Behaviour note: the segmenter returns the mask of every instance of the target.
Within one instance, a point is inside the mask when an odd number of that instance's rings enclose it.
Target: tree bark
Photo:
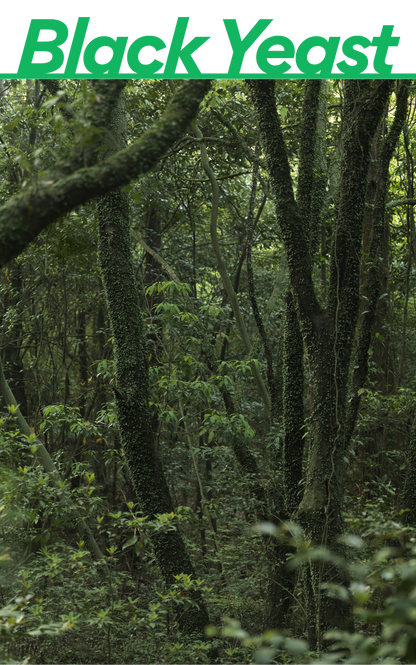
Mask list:
[[[336,551],[339,547],[336,540],[343,530],[341,509],[343,484],[343,439],[349,368],[358,314],[359,296],[359,273],[366,186],[371,144],[392,88],[390,81],[345,81],[345,113],[338,213],[333,241],[327,310],[320,307],[313,283],[310,255],[310,205],[313,180],[311,173],[315,148],[308,132],[305,136],[305,161],[304,175],[299,174],[299,206],[295,202],[288,158],[276,107],[273,82],[265,80],[247,80],[258,117],[276,209],[276,213],[285,246],[293,295],[308,356],[312,387],[313,401],[310,419],[310,450],[304,495],[297,516],[307,535],[315,545],[323,544]],[[350,605],[322,595],[319,584],[329,581],[346,583],[343,572],[323,564],[317,576],[312,576],[316,607],[318,647],[324,630],[334,627],[345,630],[353,625]],[[304,123],[314,130],[311,114],[318,106],[316,85],[308,81],[306,94],[311,96],[310,108],[305,110]]]
[[[128,184],[134,178],[149,171],[172,144],[179,139],[196,114],[200,103],[210,87],[211,80],[190,80],[178,89],[163,116],[135,142],[94,167],[98,158],[101,142],[96,140],[85,146],[82,136],[78,140],[68,157],[60,161],[38,181],[26,187],[0,207],[0,265],[3,265],[21,253],[34,238],[51,222],[92,198],[104,195],[108,192]],[[121,80],[100,80],[95,83],[96,97],[86,108],[86,120],[94,130],[95,139],[105,129],[121,86]]]
[[[129,209],[125,194],[118,189],[101,197],[98,202],[99,232],[99,259],[114,341],[114,350],[116,369],[116,382],[115,397],[118,425],[123,448],[134,487],[143,513],[153,519],[159,514],[172,513],[173,505],[160,461],[154,450],[148,398],[149,379],[148,372],[148,355],[132,259]],[[179,531],[176,529],[156,532],[151,536],[155,555],[164,580],[168,585],[174,582],[175,575],[184,573],[195,577],[195,572]],[[181,626],[191,632],[203,633],[204,626],[210,622],[202,597],[195,596],[198,606],[189,609],[179,617]],[[109,123],[109,129],[116,139],[117,147],[122,149],[123,139],[124,106],[122,92]]]
[[[368,235],[367,244],[363,251],[368,254],[366,276],[363,291],[365,303],[365,308],[361,318],[355,353],[354,368],[351,383],[351,394],[348,403],[344,441],[344,448],[348,447],[354,428],[361,397],[361,390],[364,386],[368,371],[368,355],[380,292],[380,266],[378,262],[386,217],[386,203],[389,175],[389,164],[407,116],[408,86],[407,81],[400,81],[397,93],[397,104],[395,117],[389,133],[383,140],[377,164],[372,166],[373,174],[367,189],[366,201],[369,205],[366,209]]]

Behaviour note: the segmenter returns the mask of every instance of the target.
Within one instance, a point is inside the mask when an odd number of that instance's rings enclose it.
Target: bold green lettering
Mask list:
[[[376,73],[385,78],[386,72],[394,72],[396,68],[396,62],[388,62],[391,50],[400,48],[403,41],[403,35],[396,35],[397,23],[381,23],[377,35],[371,35],[371,45],[373,49],[373,54],[371,58],[371,73]]]
[[[31,72],[36,71],[36,76],[50,78],[61,78],[65,70],[66,58],[67,53],[64,48],[71,39],[71,27],[65,19],[54,16],[29,16],[17,65],[17,71],[24,72]],[[36,60],[37,55],[45,55],[49,56],[49,60]],[[53,36],[46,39],[42,39],[42,34],[52,33]]]
[[[265,35],[276,22],[275,16],[258,16],[244,33],[239,20],[236,16],[224,16],[220,19],[221,24],[230,53],[225,72],[228,69],[238,69],[243,70],[246,65],[247,56],[258,44],[262,44],[266,38]],[[270,63],[269,58],[266,62]],[[255,65],[257,70],[259,68]]]
[[[83,58],[85,67],[95,76],[100,76],[103,74],[107,74],[110,76],[117,76],[119,73],[125,49],[128,39],[127,37],[119,37],[115,40],[112,38],[106,36],[102,36],[94,39],[89,43],[85,49]],[[104,64],[100,64],[96,62],[96,54],[99,49],[105,46],[111,47],[113,55],[110,61]]]
[[[168,50],[166,52],[164,64],[169,72],[175,73],[183,70],[183,74],[187,74],[191,78],[194,76],[198,77],[200,73],[204,71],[201,64],[197,60],[196,55],[215,38],[213,34],[201,35],[193,35],[188,39],[189,30],[191,26],[192,14],[177,14],[173,23],[172,31],[170,34]],[[178,69],[182,66],[182,70]]]
[[[275,32],[270,35],[266,35],[259,43],[254,50],[254,54],[253,58],[255,68],[260,70],[267,71],[270,77],[275,69],[276,76],[278,74],[280,78],[289,78],[295,74],[293,62],[296,56],[296,43],[294,39],[283,32]]]
[[[343,39],[343,35],[306,35],[298,41],[294,55],[294,60],[297,72],[301,70],[303,76],[313,78],[320,78],[322,73],[339,66],[336,63],[342,49]],[[311,55],[316,49],[320,49],[322,54],[319,60],[311,61]]]
[[[69,78],[74,78],[75,76],[87,29],[89,21],[89,18],[85,17],[79,17],[72,42],[70,51],[69,53],[65,70],[65,76]]]
[[[166,46],[162,39],[154,36],[143,36],[134,41],[129,48],[127,56],[127,59],[130,69],[144,78],[150,76],[158,71],[164,64],[158,60],[154,60],[150,63],[146,65],[142,64],[139,59],[139,54],[141,49],[147,46],[152,46],[157,52],[167,47]]]
[[[346,39],[342,47],[342,51],[345,56],[355,61],[356,65],[350,65],[344,60],[340,62],[336,65],[342,73],[350,75],[357,75],[365,71],[368,65],[368,60],[366,55],[354,49],[354,46],[360,46],[364,48],[371,46],[371,41],[365,37],[359,36],[353,36]]]

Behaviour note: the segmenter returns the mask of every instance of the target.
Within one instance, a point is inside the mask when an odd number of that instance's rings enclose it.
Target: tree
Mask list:
[[[89,148],[79,145],[72,150],[71,158],[46,175],[43,185],[33,187],[26,195],[27,212],[20,218],[20,226],[12,225],[27,239],[60,212],[68,212],[93,196],[106,193],[99,199],[98,210],[100,225],[100,262],[115,342],[115,354],[117,383],[115,390],[119,429],[132,480],[143,510],[151,519],[160,514],[172,512],[172,503],[160,463],[155,453],[152,435],[148,402],[148,364],[138,294],[135,284],[130,247],[131,242],[128,207],[121,191],[106,192],[130,181],[134,173],[127,174],[132,165],[131,156],[132,148],[128,148],[120,162],[120,151],[111,150],[119,165],[108,166],[108,159],[95,167],[84,167],[79,174],[80,159],[95,162],[101,141]],[[194,82],[185,87],[185,92],[176,96],[178,106],[172,105],[170,111],[153,131],[153,141],[146,140],[136,164],[137,171],[149,170],[157,159],[162,155],[171,142],[178,139],[197,110],[200,101],[210,84]],[[123,145],[123,120],[125,116],[122,93],[125,81],[104,81],[95,83],[93,104],[98,107],[94,120],[93,131],[100,129],[106,140],[116,148]],[[195,573],[178,530],[174,530],[154,535],[155,554],[167,585],[174,582],[174,575]],[[182,621],[189,631],[202,632],[209,618],[201,597],[194,598],[199,604],[187,611]],[[11,259],[23,247],[19,242],[14,245],[9,238],[6,243]],[[79,180],[69,184],[68,179],[76,170]],[[110,182],[105,184],[105,176],[102,170],[107,165]],[[16,201],[16,207],[23,206],[22,195]],[[56,192],[50,192],[55,181],[58,186]],[[4,230],[3,239],[11,231],[10,224],[8,231]],[[63,196],[65,179],[68,189]],[[14,215],[10,208],[5,215]],[[93,189],[88,188],[88,179]],[[39,209],[40,200],[44,208]],[[64,172],[66,176],[58,178]]]
[[[247,82],[256,109],[275,201],[277,217],[285,245],[292,289],[307,354],[312,381],[313,406],[309,422],[311,440],[305,490],[297,515],[306,532],[315,544],[323,544],[336,551],[338,538],[342,533],[343,459],[349,371],[359,310],[359,288],[360,260],[367,181],[372,143],[392,89],[391,81],[345,81],[345,120],[337,212],[333,240],[328,295],[325,308],[320,303],[313,283],[310,238],[314,231],[311,227],[311,204],[317,179],[314,173],[316,133],[320,88],[320,81],[308,81],[306,85],[299,167],[297,203],[294,198],[290,168],[276,107],[273,82],[250,80]],[[313,570],[312,584],[317,608],[317,628],[334,626],[351,627],[351,615],[348,607],[329,598],[322,598],[320,588],[322,581],[332,581],[337,578],[321,567],[319,571]],[[401,105],[391,138],[392,146],[386,157],[388,164],[404,122],[407,100],[406,84],[402,83]],[[385,214],[385,186],[382,179],[380,185],[384,195],[380,197],[377,220],[382,228]],[[381,233],[374,228],[374,245],[379,248]]]
[[[148,352],[144,335],[139,295],[134,276],[131,248],[130,218],[126,196],[119,189],[100,197],[98,204],[100,248],[100,263],[114,340],[114,352],[116,368],[116,381],[115,396],[118,424],[123,448],[128,464],[133,484],[143,511],[153,520],[158,514],[172,513],[173,506],[161,464],[156,452],[151,426],[149,404]],[[164,579],[168,585],[174,583],[175,575],[186,574],[195,576],[195,571],[178,530],[155,533],[153,540],[154,551]],[[125,132],[124,127],[125,107],[122,88],[109,121],[108,129],[116,146],[120,149],[125,145]],[[193,600],[199,604],[191,609],[180,619],[189,632],[199,632],[202,636],[204,627],[210,622],[201,595],[196,595]]]

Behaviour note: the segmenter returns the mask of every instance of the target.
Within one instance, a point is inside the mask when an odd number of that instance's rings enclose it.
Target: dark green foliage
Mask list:
[[[175,81],[83,82],[15,82],[5,84],[0,162],[0,187],[7,230],[8,213],[34,241],[0,274],[2,362],[28,422],[23,423],[16,406],[4,410],[0,436],[2,475],[0,529],[11,560],[0,589],[7,616],[22,616],[24,623],[3,627],[15,660],[28,654],[36,662],[240,662],[302,662],[339,658],[329,654],[325,630],[337,629],[330,639],[348,646],[354,659],[412,658],[412,595],[414,362],[416,358],[413,189],[414,103],[412,83],[384,81],[224,81],[206,82],[189,82],[174,92]],[[203,640],[202,629],[208,621],[207,607],[217,635],[213,644]],[[380,562],[385,544],[396,547],[392,564]],[[257,389],[268,378],[273,423],[266,416],[269,395]],[[47,473],[39,466],[44,450],[50,456]],[[217,247],[212,246],[213,192]],[[98,564],[86,551],[94,538]],[[196,126],[186,129],[203,98]],[[33,211],[18,212],[30,199],[37,204]],[[256,637],[267,627],[286,631]],[[366,547],[349,549],[361,535]],[[47,216],[53,223],[35,236]],[[259,532],[251,530],[256,521],[265,522]],[[13,256],[11,239],[4,258]]]

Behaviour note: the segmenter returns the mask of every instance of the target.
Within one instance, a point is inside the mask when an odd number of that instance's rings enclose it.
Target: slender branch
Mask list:
[[[246,327],[239,305],[238,299],[231,283],[221,251],[218,239],[217,228],[217,224],[219,201],[219,188],[214,174],[209,164],[205,144],[201,140],[201,159],[202,165],[211,183],[213,194],[211,210],[211,224],[210,228],[212,244],[217,261],[217,267],[230,300],[238,328],[246,353],[250,356],[252,350]],[[254,378],[259,390],[265,409],[268,418],[270,418],[270,398],[266,387],[257,365],[251,360],[251,370]],[[201,138],[202,134],[198,128],[195,129],[197,136]]]
[[[60,476],[56,467],[46,448],[36,436],[33,440],[33,445],[36,446],[36,453],[38,458],[46,472],[50,475],[51,481],[56,488],[61,490],[59,494],[59,500],[62,505],[70,508],[75,517],[76,523],[76,529],[81,539],[85,538],[87,546],[95,560],[103,563],[104,569],[107,575],[110,575],[104,556],[100,549],[88,524],[81,516],[69,496],[62,491],[64,482]],[[0,361],[0,393],[4,400],[6,405],[16,407],[13,414],[20,432],[27,437],[35,435],[23,416],[19,408],[16,400],[5,377],[2,364]]]
[[[271,418],[272,422],[277,418],[277,389],[273,367],[273,357],[268,338],[259,309],[255,292],[253,268],[252,267],[252,249],[254,226],[254,210],[257,188],[258,164],[255,164],[253,168],[252,184],[249,205],[249,212],[247,222],[247,254],[246,265],[247,271],[249,296],[254,317],[258,330],[262,340],[267,366],[267,379],[269,388],[271,407]],[[256,154],[259,146],[259,141],[256,147]]]

